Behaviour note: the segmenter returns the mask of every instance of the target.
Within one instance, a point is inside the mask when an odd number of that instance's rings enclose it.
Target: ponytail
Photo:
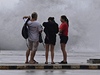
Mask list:
[[[69,22],[68,18],[64,15],[62,15],[61,18],[66,21],[66,22],[68,25],[69,27]]]

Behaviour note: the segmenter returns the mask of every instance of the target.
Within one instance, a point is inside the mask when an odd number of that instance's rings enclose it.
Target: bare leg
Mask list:
[[[32,51],[31,54],[31,56],[30,60],[34,61],[34,58],[36,54],[36,51]]]
[[[34,48],[31,52],[30,60],[31,61],[29,62],[34,64],[35,63],[34,58],[35,57],[38,45],[38,41],[37,43],[34,43]]]
[[[48,63],[48,59],[49,49],[49,44],[46,44],[46,50],[45,55],[46,59],[46,63]]]
[[[26,52],[26,62],[24,63],[28,63],[28,59],[30,54],[30,50],[28,49]]]
[[[54,63],[54,45],[51,45],[51,63]]]
[[[66,62],[67,62],[67,53],[65,49],[66,44],[61,43],[61,48],[63,55],[63,61]]]

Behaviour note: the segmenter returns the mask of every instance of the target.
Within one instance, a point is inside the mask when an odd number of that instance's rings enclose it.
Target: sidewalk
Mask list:
[[[1,50],[0,53],[0,63],[24,63],[25,61],[25,55],[26,51],[19,50],[13,51],[15,50],[10,51],[12,50],[8,50],[4,51],[6,50]],[[87,63],[87,60],[91,58],[100,58],[100,53],[96,52],[95,53],[93,52],[94,53],[90,52],[92,53],[84,52],[68,52],[68,63]],[[44,63],[45,61],[45,51],[37,51],[37,53],[35,59],[40,63]],[[62,53],[59,51],[55,51],[55,60],[54,58],[55,62],[60,62],[62,59]],[[49,55],[49,63],[50,61],[50,53]]]
[[[45,55],[44,53],[46,52],[42,51],[37,51],[36,57],[35,59],[40,63],[36,65],[32,64],[33,65],[28,64],[24,64],[25,60],[25,51],[9,51],[5,50],[7,51],[1,51],[0,54],[0,68],[3,69],[10,69],[8,68],[13,69],[100,69],[100,64],[87,64],[87,60],[91,58],[98,58],[100,57],[100,53],[93,53],[77,52],[68,52],[68,64],[66,65],[61,65],[57,63],[53,65],[50,64],[46,65],[44,64],[45,60]],[[56,52],[58,51],[55,51],[55,62],[58,62],[62,60],[62,55],[60,51]],[[49,57],[49,63],[50,61],[50,55]],[[31,68],[29,67],[32,66]]]

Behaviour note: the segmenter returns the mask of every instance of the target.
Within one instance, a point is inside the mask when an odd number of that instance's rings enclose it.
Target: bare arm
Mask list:
[[[59,33],[62,33],[62,31],[63,30],[59,29]]]
[[[63,32],[60,28],[59,31],[59,33],[57,34],[62,35],[62,31]]]
[[[23,19],[28,18],[30,18],[30,16],[24,16]]]

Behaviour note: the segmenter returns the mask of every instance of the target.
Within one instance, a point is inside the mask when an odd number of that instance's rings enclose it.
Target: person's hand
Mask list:
[[[63,33],[59,32],[58,35],[61,36],[62,34]]]
[[[23,19],[28,18],[30,18],[30,16],[24,16]]]

